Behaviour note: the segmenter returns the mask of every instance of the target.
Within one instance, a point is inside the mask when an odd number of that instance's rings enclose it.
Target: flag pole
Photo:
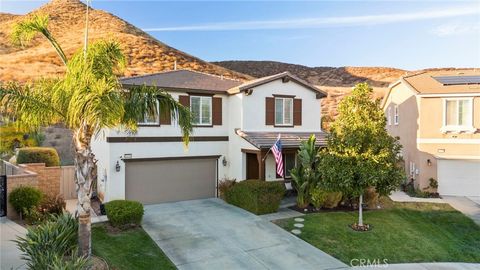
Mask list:
[[[264,162],[267,157],[269,152],[271,151],[271,146],[268,151],[266,153],[262,159],[262,162]]]

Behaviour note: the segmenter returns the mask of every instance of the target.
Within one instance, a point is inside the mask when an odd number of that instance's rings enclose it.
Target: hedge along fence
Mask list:
[[[285,187],[283,182],[275,181],[270,182],[259,180],[246,180],[237,183],[227,190],[225,196],[227,203],[240,207],[258,215],[277,212],[285,192]]]
[[[18,164],[29,163],[45,163],[46,167],[60,166],[60,160],[59,156],[57,152],[54,148],[44,147],[30,147],[28,148],[21,148],[18,150],[17,161]]]

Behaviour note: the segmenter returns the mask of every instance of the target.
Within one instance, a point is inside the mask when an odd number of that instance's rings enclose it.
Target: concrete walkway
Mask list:
[[[142,225],[144,229],[179,269],[227,269],[231,270],[238,269],[335,269],[349,267],[338,260],[305,242],[263,218],[250,213],[244,210],[227,204],[219,199],[206,199],[145,206],[145,214]]]
[[[450,196],[443,196],[443,199],[451,205],[452,207],[461,212],[472,219],[479,225],[480,225],[480,204],[466,197]]]
[[[395,191],[389,196],[393,201],[398,202],[412,202],[431,203],[447,203],[447,202],[440,198],[422,198],[412,197],[402,191]]]
[[[393,264],[385,265],[361,266],[351,268],[356,270],[365,269],[377,269],[400,270],[476,270],[480,269],[480,264],[466,263],[408,263],[406,264]]]
[[[16,240],[16,236],[24,236],[26,232],[25,228],[6,218],[5,216],[0,219],[0,269],[26,269],[25,263],[21,258],[21,253],[18,249],[16,245],[12,240]]]

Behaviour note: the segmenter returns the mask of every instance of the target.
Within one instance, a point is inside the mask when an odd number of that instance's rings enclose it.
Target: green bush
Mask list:
[[[219,197],[224,200],[225,200],[225,196],[226,192],[236,184],[236,179],[231,180],[229,179],[225,179],[221,181],[220,181],[218,185]]]
[[[60,269],[69,269],[76,270],[84,269],[88,262],[86,259],[78,257],[77,253],[78,227],[77,221],[70,214],[62,214],[64,215],[53,216],[48,220],[38,226],[29,228],[25,237],[17,237],[16,243],[20,251],[23,251],[23,259],[26,260],[28,269],[43,269],[47,270]]]
[[[22,215],[34,208],[38,207],[41,201],[43,196],[42,192],[38,189],[34,187],[26,186],[21,186],[14,189],[9,195],[9,201],[14,209],[20,214]]]
[[[329,208],[329,209],[337,207],[340,202],[341,202],[342,198],[342,192],[327,192],[326,199],[323,206],[325,208]]]
[[[20,148],[17,157],[17,164],[28,163],[45,163],[45,166],[49,167],[54,166],[60,166],[60,160],[59,156],[57,152],[54,148],[44,147],[31,147],[27,148]]]
[[[115,200],[109,202],[105,204],[105,208],[107,216],[111,225],[120,228],[125,228],[140,225],[141,221],[143,217],[144,211],[143,205],[139,202],[135,201],[121,200]]]
[[[258,180],[245,180],[236,184],[227,191],[225,196],[228,203],[242,208],[258,215],[276,212],[278,209],[281,201],[285,192],[285,188],[283,182],[270,182]]]
[[[368,209],[376,209],[379,202],[379,195],[376,191],[374,187],[370,187],[365,190],[363,195],[364,204],[366,204]]]

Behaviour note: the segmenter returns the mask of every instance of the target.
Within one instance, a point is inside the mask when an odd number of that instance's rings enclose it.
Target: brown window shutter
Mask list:
[[[190,96],[186,95],[180,95],[179,98],[179,103],[186,107],[189,107],[190,105]]]
[[[293,102],[293,122],[294,126],[298,126],[302,125],[302,99],[294,99]]]
[[[160,115],[160,124],[163,125],[170,125],[171,123],[171,112],[169,111],[162,112],[161,110]]]
[[[212,97],[212,124],[215,125],[222,125],[222,98],[220,97]]]
[[[266,119],[265,122],[266,125],[274,125],[275,109],[275,98],[273,97],[266,97],[265,114]]]

